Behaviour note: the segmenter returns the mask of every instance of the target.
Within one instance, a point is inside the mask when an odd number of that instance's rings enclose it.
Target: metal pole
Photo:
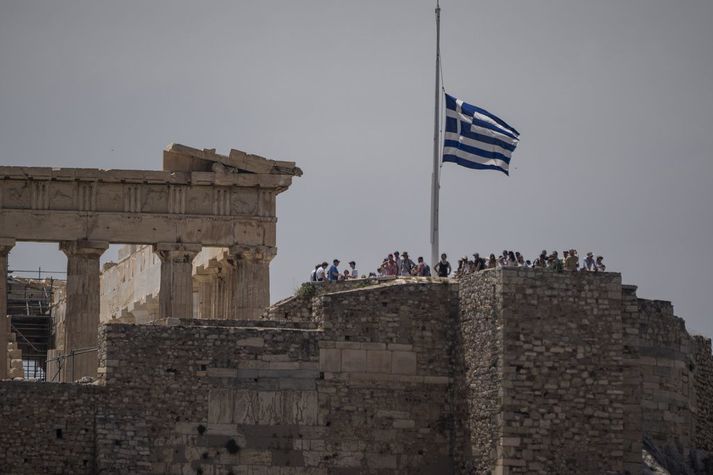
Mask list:
[[[434,119],[432,191],[431,202],[431,253],[432,267],[435,271],[435,266],[439,259],[439,190],[440,186],[439,181],[440,152],[439,129],[439,109],[441,96],[440,77],[440,6],[438,0],[435,11],[436,19],[436,57],[435,80],[435,96]]]

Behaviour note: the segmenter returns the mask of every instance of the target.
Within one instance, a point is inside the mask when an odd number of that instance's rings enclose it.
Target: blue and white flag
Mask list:
[[[446,124],[444,137],[443,162],[453,162],[465,167],[476,169],[491,169],[501,171],[508,175],[511,156],[519,141],[519,132],[496,116],[480,108],[464,102],[446,94]]]

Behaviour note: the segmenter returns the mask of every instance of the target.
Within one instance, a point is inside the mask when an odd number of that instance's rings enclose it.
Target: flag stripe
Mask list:
[[[472,155],[465,153],[461,150],[448,147],[444,149],[443,161],[455,163],[462,166],[473,169],[488,169],[501,171],[508,175],[509,175],[509,165],[498,160],[474,159]]]
[[[493,145],[509,151],[514,151],[517,145],[517,141],[509,140],[502,140],[488,131],[485,131],[477,127],[473,127],[466,123],[460,123],[460,134],[472,140],[481,142]],[[452,125],[446,124],[446,131],[451,130],[457,130],[457,126],[455,127]],[[446,118],[447,121],[456,119]],[[455,132],[446,132],[451,133],[457,135]],[[453,139],[458,140],[457,136]]]
[[[506,157],[509,159],[512,155],[512,151],[489,144],[478,141],[452,133],[446,132],[444,136],[444,147],[447,142],[451,146],[456,146],[460,147],[461,145],[464,150],[471,148],[477,151],[471,152],[480,155],[479,151],[497,153]],[[496,159],[500,157],[492,157]]]
[[[506,163],[509,163],[511,156],[509,152],[505,153],[501,153],[497,151],[490,150],[486,150],[466,144],[461,141],[445,140],[444,143],[444,147],[455,148],[463,151],[463,152],[487,159],[493,159],[502,161]]]
[[[490,135],[500,140],[516,145],[519,139],[513,135],[508,133],[502,129],[490,123],[479,120],[451,110],[446,110],[446,120],[456,120],[467,125],[474,131],[486,135]],[[455,127],[451,124],[452,129],[455,130]]]

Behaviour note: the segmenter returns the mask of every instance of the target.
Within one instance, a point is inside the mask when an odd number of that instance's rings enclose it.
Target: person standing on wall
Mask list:
[[[441,260],[436,264],[435,269],[436,272],[439,277],[448,277],[450,274],[452,269],[450,264],[447,260],[447,256],[444,252],[441,256]]]
[[[332,265],[329,269],[327,275],[327,279],[331,282],[335,282],[339,280],[339,275],[340,273],[338,269],[338,266],[340,262],[338,259],[334,259]]]

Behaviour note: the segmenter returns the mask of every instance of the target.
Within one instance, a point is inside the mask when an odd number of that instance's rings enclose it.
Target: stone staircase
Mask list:
[[[128,308],[123,308],[119,317],[112,320],[113,323],[128,323],[143,324],[148,323],[156,319],[159,313],[159,302],[158,295],[150,294],[145,296],[139,301],[135,302]]]

